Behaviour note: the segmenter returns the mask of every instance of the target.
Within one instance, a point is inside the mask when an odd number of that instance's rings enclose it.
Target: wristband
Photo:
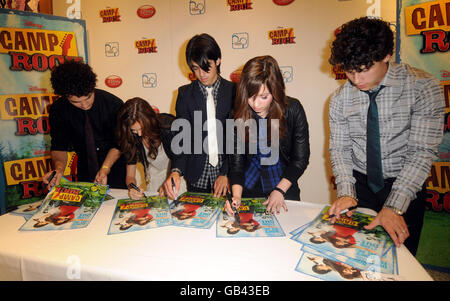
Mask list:
[[[110,169],[110,167],[106,165],[104,165],[100,168],[105,169]]]
[[[285,198],[286,192],[281,189],[282,188],[276,187],[272,190],[275,191],[275,190],[279,192],[283,195],[284,199]]]

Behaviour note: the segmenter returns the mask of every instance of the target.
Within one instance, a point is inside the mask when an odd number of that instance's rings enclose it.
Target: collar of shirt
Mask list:
[[[207,99],[207,92],[206,88],[208,87],[212,87],[213,89],[212,94],[213,92],[214,101],[216,105],[217,101],[217,98],[218,92],[220,85],[221,81],[221,77],[219,75],[218,78],[213,85],[209,86],[205,86],[202,84],[197,79],[197,82],[199,86],[201,91],[204,96],[205,102]]]

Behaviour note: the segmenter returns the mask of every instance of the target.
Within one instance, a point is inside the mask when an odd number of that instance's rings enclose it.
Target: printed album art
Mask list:
[[[230,217],[226,211],[222,210],[217,222],[216,235],[218,237],[284,237],[285,234],[275,215],[266,213],[266,206],[262,204],[267,200],[263,198],[258,198],[254,199],[250,198],[245,198],[241,200],[241,205],[238,210],[239,217],[238,222],[234,217]]]
[[[53,187],[47,195],[38,211],[18,230],[23,231],[43,231],[52,230],[75,229],[83,228],[87,227],[101,205],[108,191],[108,185],[98,184],[83,182],[63,182],[58,185]]]
[[[174,225],[177,226],[205,229],[209,229],[216,220],[219,213],[223,208],[224,204],[224,198],[215,198],[212,194],[202,193],[185,192],[177,198],[178,199],[170,203],[170,208],[173,219]]]
[[[149,229],[172,225],[173,223],[169,207],[168,201],[166,197],[152,196],[144,197],[138,200],[126,199],[122,199],[118,200],[114,214],[109,228],[108,235],[113,234],[123,233]]]

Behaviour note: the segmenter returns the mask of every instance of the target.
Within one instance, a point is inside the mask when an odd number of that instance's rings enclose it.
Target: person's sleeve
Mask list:
[[[51,106],[49,112],[50,138],[51,136],[51,151],[68,151],[71,145],[69,139],[66,138],[70,135],[66,127],[66,122],[65,124],[64,117],[61,113],[56,110],[54,106]]]
[[[309,129],[307,120],[305,112],[303,107],[298,100],[294,100],[295,102],[293,103],[295,115],[293,118],[294,122],[293,127],[292,147],[290,153],[290,160],[289,165],[282,174],[282,178],[286,178],[288,180],[292,183],[297,182],[299,178],[305,171],[309,163],[310,152],[309,137]]]
[[[410,202],[416,198],[416,193],[421,190],[422,186],[429,174],[432,163],[438,156],[438,149],[443,137],[443,124],[445,112],[445,100],[441,86],[435,78],[418,79],[415,89],[416,100],[412,111],[410,133],[408,141],[408,149],[403,167],[392,187],[390,194],[385,202],[384,206],[392,206],[404,212],[406,211],[409,206]]]
[[[172,139],[171,148],[174,155],[171,165],[171,169],[172,171],[176,170],[180,171],[184,176],[186,169],[186,154],[182,153],[183,148],[186,138],[189,139],[189,144],[191,141],[190,137],[184,137],[182,140],[183,131],[189,131],[189,134],[191,134],[190,128],[186,129],[185,127],[189,121],[189,113],[187,104],[185,99],[183,99],[183,92],[181,88],[179,88],[176,103],[176,118],[172,124]]]
[[[356,180],[353,176],[352,147],[349,132],[349,124],[343,113],[343,104],[344,96],[338,92],[332,96],[329,107],[329,121],[330,135],[329,144],[330,160],[337,187],[337,197],[346,196],[350,196],[357,199],[355,185]]]

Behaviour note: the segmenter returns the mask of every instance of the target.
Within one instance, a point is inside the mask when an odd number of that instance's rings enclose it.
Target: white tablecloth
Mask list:
[[[25,221],[23,217],[10,214],[0,215],[0,280],[158,280],[162,281],[179,280],[184,281],[207,280],[222,281],[226,280],[245,281],[318,280],[294,270],[301,256],[301,245],[290,239],[289,232],[315,218],[324,204],[288,201],[288,213],[283,211],[277,216],[287,236],[278,238],[216,238],[216,224],[209,229],[196,229],[170,226],[159,228],[113,235],[106,235],[118,198],[127,198],[126,191],[112,189],[109,193],[117,198],[104,202],[88,227],[83,229],[55,231],[17,231]],[[398,250],[399,273],[406,280],[433,280],[403,245]]]

